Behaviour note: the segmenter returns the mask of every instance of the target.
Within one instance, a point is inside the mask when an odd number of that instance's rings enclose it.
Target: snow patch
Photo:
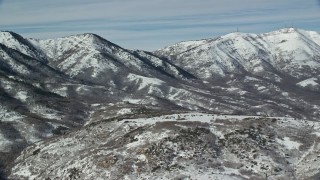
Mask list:
[[[289,95],[289,93],[287,92],[283,92],[282,95],[288,97]]]
[[[40,105],[32,105],[34,106],[30,106],[30,108],[29,108],[32,113],[35,113],[40,115],[45,118],[52,119],[60,119],[58,120],[62,119],[61,115],[59,115],[59,112],[55,110],[47,108],[47,107]]]
[[[283,140],[277,138],[276,141],[280,144],[284,145],[286,148],[291,150],[292,149],[299,149],[299,148],[301,144],[301,143],[294,141],[290,140],[290,138],[288,137],[284,137]]]
[[[68,96],[68,88],[66,87],[63,87],[55,89],[54,88],[53,92],[61,96],[66,97]]]
[[[125,99],[122,101],[127,102],[133,104],[140,104],[142,100],[140,99]]]
[[[133,111],[129,108],[124,108],[120,110],[116,113],[119,115],[128,114],[132,112]]]
[[[297,85],[303,87],[310,86],[314,87],[312,86],[318,86],[319,84],[315,81],[319,80],[316,78],[309,78],[311,79],[307,79],[298,83],[297,84]]]
[[[10,152],[10,150],[9,145],[10,147],[13,143],[9,140],[4,137],[3,134],[0,133],[0,152]]]
[[[28,98],[27,93],[28,92],[21,91],[17,93],[15,97],[16,98],[22,101],[22,102],[26,102],[27,98]]]
[[[261,86],[257,87],[258,92],[259,91],[264,90],[267,88],[264,86]]]
[[[146,87],[151,85],[155,86],[159,86],[165,83],[164,81],[154,78],[146,77],[138,75],[133,74],[129,74],[128,77],[129,80],[136,83],[139,83],[139,87],[138,90],[144,89]]]
[[[11,111],[0,105],[0,120],[3,122],[12,122],[22,118],[24,117],[16,112],[12,111]]]

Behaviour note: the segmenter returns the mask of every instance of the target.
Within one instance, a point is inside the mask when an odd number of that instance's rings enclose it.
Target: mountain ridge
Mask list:
[[[272,66],[276,66],[281,65],[280,62],[284,52],[286,57],[293,59],[300,58],[295,61],[293,65],[307,65],[300,61],[307,60],[312,54],[315,58],[319,58],[319,53],[318,53],[320,42],[319,40],[320,34],[312,31],[307,31],[291,28],[283,29],[269,33],[259,34],[237,33],[233,33],[213,39],[204,40],[204,43],[195,45],[198,47],[192,47],[193,41],[179,43],[154,52],[159,55],[163,55],[170,58],[170,50],[176,57],[174,57],[181,66],[188,67],[187,64],[191,67],[196,64],[190,64],[186,59],[191,57],[192,61],[192,54],[197,54],[194,58],[200,59],[200,62],[211,62],[214,60],[210,68],[216,69],[216,72],[207,72],[207,75],[200,76],[209,78],[214,74],[222,76],[227,72],[239,70],[238,65],[242,66],[251,72],[257,71],[257,73],[267,67],[262,62],[271,63]],[[175,47],[184,51],[186,49],[193,52],[188,53],[176,52]],[[316,60],[312,62],[308,60],[308,64],[313,62],[318,68],[319,64]],[[283,60],[285,64],[290,65],[289,58]],[[309,41],[304,43],[306,36],[305,34],[309,34]],[[295,45],[304,45],[304,47],[292,47]],[[299,51],[300,49],[305,50],[297,53],[293,51]],[[216,54],[205,54],[208,52],[213,52]],[[256,65],[258,67],[250,66],[251,63]],[[208,71],[208,68],[203,68],[203,71]],[[317,41],[310,41],[311,37]],[[201,63],[196,67],[202,67]],[[206,51],[206,49],[211,49],[211,51]],[[264,60],[261,62],[256,62],[259,60]],[[191,45],[190,49],[186,46]],[[177,60],[177,58],[181,58],[181,60]],[[292,71],[290,75],[294,75]],[[301,39],[304,41],[297,41]],[[282,39],[277,41],[276,39]],[[281,43],[287,43],[284,45]],[[311,48],[317,48],[315,49],[309,49]],[[201,53],[202,50],[205,53]],[[291,41],[290,43],[286,41]]]

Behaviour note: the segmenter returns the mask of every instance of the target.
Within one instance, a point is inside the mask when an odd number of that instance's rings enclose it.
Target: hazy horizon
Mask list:
[[[236,31],[238,28],[240,32],[257,33],[263,33],[286,27],[294,27],[309,30],[320,31],[320,14],[319,10],[320,0],[313,0],[306,2],[301,2],[301,0],[285,0],[281,1],[259,0],[245,0],[240,3],[235,0],[227,0],[222,2],[214,0],[204,0],[200,2],[193,0],[176,0],[172,1],[164,0],[154,0],[150,1],[144,0],[129,1],[127,0],[119,1],[111,0],[107,1],[99,0],[70,0],[67,2],[60,0],[53,1],[41,0],[29,0],[28,2],[19,0],[0,0],[0,18],[1,30],[8,30],[16,32],[26,37],[45,39],[50,38],[56,38],[75,34],[88,33],[95,33],[117,44],[126,48],[135,49],[154,50],[180,41],[200,39],[214,37]]]

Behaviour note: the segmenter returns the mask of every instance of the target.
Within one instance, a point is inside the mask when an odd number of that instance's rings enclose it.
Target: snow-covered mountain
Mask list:
[[[246,106],[244,114],[246,114],[250,111],[261,112],[271,115],[286,115],[269,109],[269,108],[278,106],[277,109],[286,109],[285,112],[301,112],[307,109],[310,112],[308,118],[317,120],[319,113],[319,103],[317,99],[319,98],[320,68],[320,34],[317,32],[291,28],[287,28],[272,32],[263,34],[232,33],[212,39],[193,41],[186,41],[152,52],[160,57],[165,58],[178,66],[182,67],[212,88],[218,88],[221,95],[228,92],[233,100],[223,97],[231,104],[241,104]],[[218,92],[214,90],[208,90],[211,92]],[[302,102],[304,106],[299,106]]]
[[[82,34],[49,40],[27,39],[13,32],[0,32],[0,164],[10,170],[12,160],[26,147],[38,141],[44,140],[43,144],[63,140],[69,136],[59,136],[76,128],[81,132],[90,127],[102,123],[111,122],[110,126],[118,125],[113,122],[133,118],[147,118],[168,114],[198,111],[216,114],[253,115],[296,118],[299,123],[303,119],[310,121],[317,121],[320,114],[320,37],[320,33],[290,28],[263,34],[232,33],[218,38],[195,41],[187,41],[152,52],[125,49],[94,34]],[[22,167],[20,156],[12,177],[28,177],[16,170],[30,167]],[[71,137],[70,144],[75,143],[79,139]],[[119,137],[125,136],[121,130]],[[44,139],[53,137],[49,142]],[[32,150],[23,152],[29,154]],[[88,135],[88,139],[95,137]],[[36,161],[31,157],[30,161]]]
[[[272,78],[281,82],[281,75],[291,76],[299,79],[304,78],[309,78],[310,76],[319,75],[320,57],[320,34],[316,32],[297,29],[289,28],[263,34],[232,33],[213,39],[197,41],[189,41],[176,44],[154,52],[159,55],[167,57],[178,65],[183,67],[197,76],[197,77],[210,80],[215,76],[225,77],[229,75],[240,74],[248,72],[258,76],[262,76],[271,71],[275,75],[269,74],[268,78]]]
[[[105,84],[111,79],[110,76],[126,76],[131,72],[143,74],[145,76],[151,76],[155,75],[158,76],[165,75],[180,78],[189,78],[188,73],[176,66],[168,62],[141,51],[132,51],[124,49],[94,34],[81,34],[78,35],[55,39],[45,40],[32,40],[32,44],[38,48],[47,55],[50,65],[64,72],[72,77],[76,77],[80,79],[90,80],[96,82],[104,83]]]

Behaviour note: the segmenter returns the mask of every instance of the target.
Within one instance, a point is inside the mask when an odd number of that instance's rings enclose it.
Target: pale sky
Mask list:
[[[242,32],[257,33],[262,33],[292,26],[302,29],[320,31],[320,0],[0,0],[0,30],[6,30],[13,31],[20,34],[25,37],[41,38],[42,39],[61,37],[74,34],[85,33],[95,33],[125,48],[148,50],[153,50],[185,40],[193,40],[207,38],[211,38],[238,30]]]

